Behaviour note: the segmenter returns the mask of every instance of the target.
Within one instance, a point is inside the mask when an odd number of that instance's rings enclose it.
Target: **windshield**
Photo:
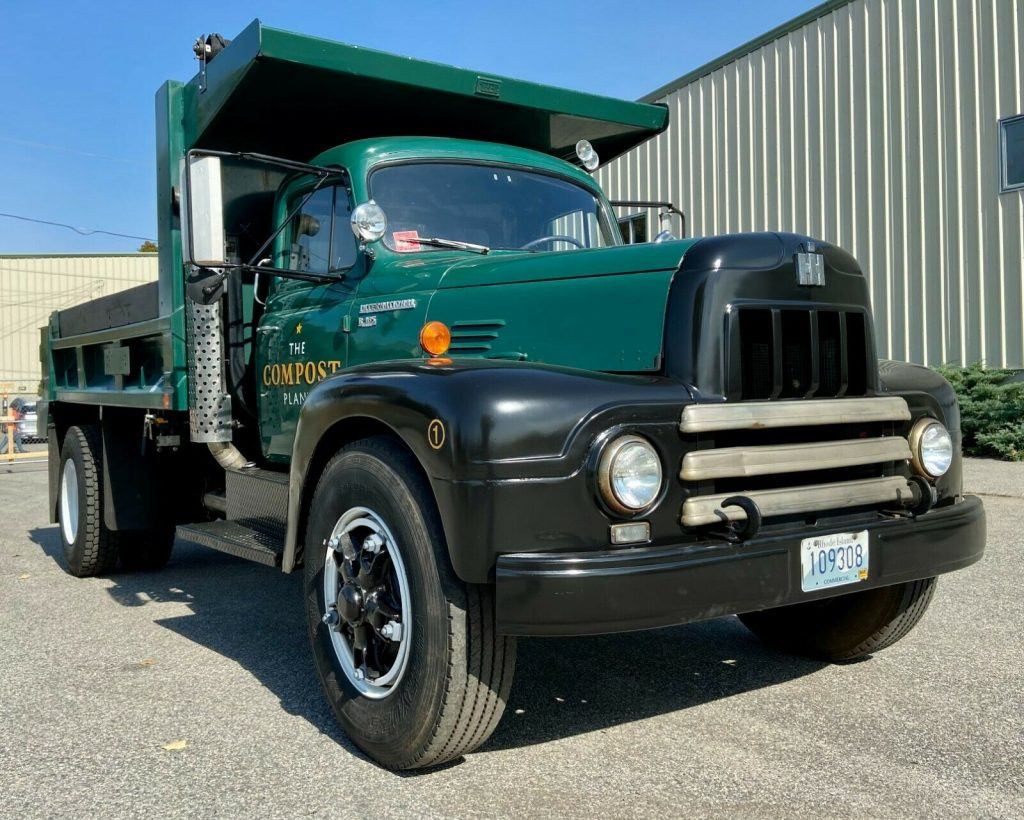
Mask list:
[[[432,250],[430,246],[417,243],[417,239],[442,239],[468,243],[494,250],[520,249],[543,251],[601,247],[621,244],[619,233],[600,199],[583,187],[565,179],[503,166],[448,163],[412,163],[381,168],[370,176],[371,197],[382,207],[387,217],[386,246],[401,252]]]

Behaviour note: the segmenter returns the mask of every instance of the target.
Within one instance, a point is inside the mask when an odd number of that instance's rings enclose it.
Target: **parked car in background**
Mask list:
[[[36,403],[26,404],[24,408],[24,414],[18,425],[22,442],[27,443],[46,442],[47,439],[45,431],[40,432],[37,423],[37,412]]]

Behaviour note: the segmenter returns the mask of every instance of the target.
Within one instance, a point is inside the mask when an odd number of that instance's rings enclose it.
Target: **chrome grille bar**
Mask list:
[[[911,452],[907,440],[900,437],[869,438],[766,446],[734,447],[694,451],[684,455],[680,476],[683,480],[694,481],[734,477],[745,477],[839,468],[911,459]]]
[[[827,484],[748,492],[742,493],[756,503],[764,517],[768,517],[889,503],[910,504],[916,500],[915,490],[906,478],[897,476]],[[731,520],[746,520],[746,513],[736,506],[721,510],[721,502],[735,493],[692,497],[684,502],[681,521],[686,526],[702,526],[721,522],[716,510]]]
[[[910,413],[906,401],[899,397],[874,397],[870,398],[824,399],[759,402],[734,402],[715,404],[693,404],[684,408],[679,426],[682,433],[703,433],[723,430],[780,428],[787,427],[887,421],[909,421]]]

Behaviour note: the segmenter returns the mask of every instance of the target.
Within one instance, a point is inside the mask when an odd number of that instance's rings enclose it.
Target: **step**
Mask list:
[[[253,529],[275,534],[279,531],[283,534],[286,524],[288,496],[288,473],[248,467],[242,470],[228,470],[226,474],[225,501],[225,518]]]
[[[259,530],[250,528],[236,521],[219,520],[210,522],[177,526],[176,534],[178,538],[195,543],[248,560],[274,567],[279,566],[283,549],[283,532],[276,530]]]

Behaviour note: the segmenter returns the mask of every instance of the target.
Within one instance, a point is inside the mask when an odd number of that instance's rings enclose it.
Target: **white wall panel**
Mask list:
[[[35,390],[40,378],[39,345],[39,328],[47,325],[52,311],[73,306],[91,299],[158,279],[157,254],[136,254],[67,256],[0,256],[0,384],[15,384],[18,392],[25,388],[31,392]]]

